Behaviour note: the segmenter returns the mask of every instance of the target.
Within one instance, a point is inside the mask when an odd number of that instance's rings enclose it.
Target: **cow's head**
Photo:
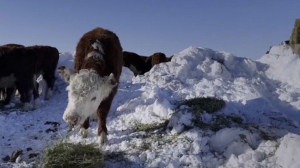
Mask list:
[[[73,70],[68,68],[69,67],[64,66],[60,66],[59,68],[58,66],[58,73],[59,75],[65,82],[70,83],[70,78],[73,74],[74,76],[74,74]]]
[[[98,107],[103,100],[108,97],[111,92],[118,84],[113,74],[112,73],[108,76],[101,77],[96,71],[84,69],[79,71],[79,73],[73,73],[68,77],[69,81],[69,86],[67,87],[68,95],[68,104],[66,109],[63,115],[63,120],[71,126],[83,124],[87,117],[95,113]]]

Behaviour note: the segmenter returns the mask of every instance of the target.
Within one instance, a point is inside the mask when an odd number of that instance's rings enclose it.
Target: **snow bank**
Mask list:
[[[277,164],[285,168],[299,168],[300,166],[300,159],[299,161],[300,153],[300,136],[293,134],[291,134],[289,133],[281,139],[281,142],[277,150],[276,151],[275,156],[277,157],[277,161],[275,162],[279,163]]]
[[[293,52],[292,46],[291,48],[289,45],[279,45],[277,46],[272,46],[269,52],[269,54],[274,55],[287,56],[294,55]]]
[[[106,161],[106,167],[206,167],[210,168],[221,167],[295,167],[300,164],[294,160],[298,157],[299,149],[299,136],[291,133],[299,132],[298,123],[299,114],[300,102],[298,98],[300,91],[295,85],[285,83],[275,79],[270,72],[270,64],[279,65],[280,60],[278,55],[271,54],[260,61],[254,61],[250,59],[238,57],[232,54],[224,52],[218,52],[204,47],[190,47],[175,55],[170,62],[155,65],[147,74],[134,77],[132,72],[123,66],[119,89],[111,107],[107,122],[109,144],[104,149],[108,157]],[[5,138],[0,142],[0,146],[6,146],[0,152],[1,157],[8,155],[17,147],[25,150],[30,146],[34,152],[42,150],[45,146],[43,138],[55,140],[65,136],[68,127],[62,119],[62,114],[67,104],[67,93],[65,89],[67,85],[58,78],[53,99],[43,102],[41,108],[35,111],[17,116],[15,111],[4,117],[0,117],[0,135]],[[182,106],[182,111],[175,111],[176,102],[191,98],[207,96],[221,98],[226,102],[226,107],[212,114],[204,113],[198,118]],[[77,132],[71,132],[69,142],[97,143],[97,123],[92,122],[87,139],[82,139]],[[73,68],[73,53],[62,53],[58,64]],[[208,124],[221,126],[219,130],[214,130],[210,127],[204,128],[194,126],[195,120]],[[55,121],[61,123],[57,127],[45,124],[49,121]],[[169,120],[170,132],[163,130],[165,122]],[[285,67],[296,68],[300,67],[296,64],[292,64],[287,61]],[[217,122],[217,117],[223,117],[224,120]],[[56,132],[48,132],[57,128]],[[274,47],[272,53],[276,52]],[[232,119],[239,119],[238,122]]]
[[[268,67],[265,73],[270,78],[285,83],[295,86],[299,86],[300,80],[300,57],[296,55],[294,55],[291,48],[287,45],[281,45],[279,46],[273,46],[270,53],[263,56],[258,61],[267,65],[268,65]]]

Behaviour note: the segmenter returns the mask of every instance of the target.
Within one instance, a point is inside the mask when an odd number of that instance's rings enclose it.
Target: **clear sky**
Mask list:
[[[50,45],[58,48],[60,52],[69,51],[75,51],[76,46],[78,41],[83,34],[97,27],[102,27],[110,30],[116,33],[119,37],[123,50],[135,52],[141,55],[150,55],[156,52],[163,52],[168,56],[175,54],[190,46],[203,47],[207,47],[219,51],[227,51],[241,57],[247,57],[255,60],[264,55],[271,45],[278,45],[281,41],[289,39],[296,18],[300,18],[300,0],[46,0],[3,0],[0,5],[0,45],[11,43],[16,43],[26,45]]]

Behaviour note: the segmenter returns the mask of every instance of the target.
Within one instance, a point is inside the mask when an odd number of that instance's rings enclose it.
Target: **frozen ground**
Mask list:
[[[144,75],[135,77],[127,68],[123,68],[120,86],[107,120],[109,145],[104,148],[106,155],[105,167],[166,167],[170,168],[185,167],[202,167],[206,168],[223,167],[233,168],[238,167],[272,167],[295,168],[300,166],[300,130],[298,126],[300,119],[300,103],[299,99],[300,89],[298,85],[300,81],[300,58],[292,54],[287,46],[274,46],[269,53],[256,61],[250,59],[238,57],[230,53],[214,51],[208,48],[196,47],[190,47],[175,55],[171,62],[160,64]],[[28,158],[34,153],[39,153],[46,147],[46,143],[65,138],[68,127],[62,119],[62,116],[67,104],[67,93],[65,89],[67,85],[58,78],[52,99],[48,101],[42,101],[42,105],[38,110],[22,113],[15,108],[2,110],[0,117],[0,149],[0,158],[10,155],[14,150],[19,149],[24,151],[23,160],[19,163],[10,164],[0,160],[0,167],[31,167],[36,158]],[[221,98],[226,101],[226,107],[213,114],[204,113],[197,119],[206,124],[220,126],[217,130],[208,127],[202,128],[195,126],[194,116],[182,107],[181,111],[174,111],[176,102],[192,98],[211,96]],[[93,122],[87,139],[82,139],[76,131],[71,133],[69,141],[74,142],[97,143],[97,123]],[[59,65],[73,66],[72,53],[68,52],[61,54]],[[148,123],[152,129],[141,131],[134,129]],[[162,124],[170,119],[167,131],[163,130]]]

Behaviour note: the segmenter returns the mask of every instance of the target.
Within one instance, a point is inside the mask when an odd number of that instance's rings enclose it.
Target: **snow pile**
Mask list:
[[[293,134],[287,134],[286,136],[281,139],[281,142],[275,154],[275,155],[277,158],[277,164],[283,167],[296,168],[300,167],[300,159],[299,161],[300,153],[300,136]]]
[[[133,77],[134,77],[134,73],[128,68],[126,67],[122,67],[122,73],[120,77],[120,81],[123,82],[127,83],[131,82]]]
[[[294,119],[298,122],[300,122],[300,118],[298,114],[300,109],[300,84],[299,86],[300,80],[300,57],[292,53],[290,46],[286,45],[282,45],[278,46],[273,46],[270,53],[263,56],[258,61],[267,65],[267,69],[265,71],[266,76],[273,80],[273,88],[275,95],[280,100],[274,104],[278,105],[281,104],[282,108],[278,107],[281,111],[285,111],[289,117]]]
[[[268,69],[266,71],[267,76],[275,80],[279,80],[280,82],[287,83],[291,85],[295,86],[299,85],[300,81],[300,66],[299,68],[300,62],[300,57],[296,55],[294,55],[290,46],[286,45],[281,45],[279,46],[273,46],[270,53],[263,56],[259,59],[257,60],[260,62],[268,65]]]
[[[104,148],[107,156],[106,161],[106,167],[206,167],[210,168],[219,167],[297,167],[299,154],[299,132],[298,124],[300,117],[296,110],[300,108],[299,96],[300,92],[295,83],[277,79],[276,73],[272,74],[270,69],[272,66],[280,68],[279,63],[283,63],[283,56],[274,55],[275,49],[259,61],[238,57],[232,54],[224,52],[218,52],[207,48],[197,47],[190,47],[173,56],[172,61],[154,66],[149,72],[142,76],[136,76],[127,68],[123,67],[118,92],[113,102],[107,121],[109,145]],[[44,139],[55,140],[65,137],[68,127],[62,120],[62,115],[67,104],[67,93],[65,89],[67,85],[58,78],[53,98],[48,101],[43,101],[40,109],[29,113],[22,113],[18,116],[15,112],[7,111],[7,115],[0,116],[1,127],[0,135],[4,137],[0,144],[4,148],[0,152],[2,158],[16,149],[26,150],[30,146],[33,151],[28,151],[25,155],[42,150],[46,145]],[[214,97],[222,99],[227,103],[224,109],[210,113],[204,111],[199,116],[191,112],[185,105],[177,109],[177,102],[195,97]],[[74,142],[97,143],[97,123],[92,122],[87,139],[82,139],[77,132],[72,132],[68,140]],[[64,65],[72,68],[73,53],[62,53],[60,59],[59,66]],[[293,65],[287,60],[284,65],[292,69],[300,66],[296,60]],[[51,125],[49,121],[60,123],[55,126]],[[279,49],[278,54],[288,53]],[[294,76],[294,81],[298,80],[300,76]],[[27,157],[26,162],[34,161]],[[25,162],[13,166],[21,165],[26,166]],[[294,56],[284,55],[288,59]],[[4,162],[0,166],[8,166]],[[284,78],[289,79],[286,73]]]
[[[285,45],[272,46],[269,52],[269,54],[274,55],[283,56],[287,56],[294,55],[293,52],[293,50],[291,46],[284,44]]]

